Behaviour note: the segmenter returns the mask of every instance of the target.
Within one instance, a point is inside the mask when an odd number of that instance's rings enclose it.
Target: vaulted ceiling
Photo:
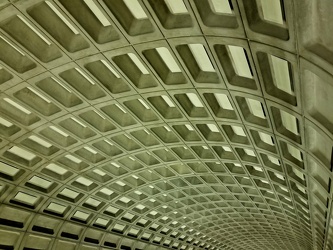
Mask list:
[[[155,250],[159,249],[256,250],[328,250],[333,248],[332,175],[333,109],[333,2],[328,0],[85,0],[0,0],[0,249],[86,249]]]

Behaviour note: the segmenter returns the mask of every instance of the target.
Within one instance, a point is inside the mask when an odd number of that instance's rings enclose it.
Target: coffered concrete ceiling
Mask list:
[[[192,250],[197,249],[218,250],[328,250],[333,248],[333,224],[331,183],[332,173],[331,153],[333,142],[333,2],[328,0],[85,0],[0,0],[0,249],[117,249],[148,250],[167,249]]]

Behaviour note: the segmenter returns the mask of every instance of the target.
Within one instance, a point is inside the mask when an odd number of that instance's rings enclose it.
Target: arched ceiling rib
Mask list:
[[[333,38],[331,30],[333,2],[326,0],[228,0],[40,0],[14,1],[2,0],[0,7],[0,249],[208,249],[300,249],[327,250],[333,247],[333,231],[331,181],[332,176],[331,153],[333,138],[333,118],[331,110],[333,95]]]

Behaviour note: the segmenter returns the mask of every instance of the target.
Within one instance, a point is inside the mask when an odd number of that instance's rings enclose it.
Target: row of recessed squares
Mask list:
[[[197,126],[200,131],[207,140],[212,141],[223,141],[223,137],[217,126],[213,123],[210,123],[206,124],[197,124]],[[188,124],[183,124],[185,125],[174,125],[172,126],[182,138],[186,141],[201,141],[200,137],[199,137],[192,126]],[[165,126],[161,127],[155,127],[150,129],[162,140],[162,141],[167,143],[170,142],[177,142],[178,140],[174,133],[172,133],[170,128],[168,127],[170,126]]]
[[[203,146],[199,145],[200,146],[185,147],[187,146],[172,147],[171,149],[180,159],[185,160],[195,160],[196,158],[192,151],[193,150],[199,158],[206,159],[215,159],[214,155],[211,152],[207,146]],[[191,148],[192,150],[189,149]]]
[[[169,165],[176,173],[180,175],[196,173],[206,173],[209,171],[205,165],[203,163],[199,162],[190,162],[186,164],[177,164]]]
[[[214,62],[210,61],[209,50],[204,46],[205,42],[202,38],[197,38],[197,43],[189,44],[183,39],[172,39],[171,47],[173,48],[175,55],[169,50],[168,45],[164,42],[155,43],[151,45],[144,46],[137,46],[138,50],[142,51],[143,56],[156,72],[161,79],[167,86],[169,89],[173,85],[179,85],[179,87],[183,87],[188,86],[188,80],[184,77],[187,75],[192,77],[195,82],[207,84],[211,83],[215,84],[221,82],[220,78],[214,67]],[[183,72],[186,68],[188,70],[188,74],[184,74]],[[188,62],[190,57],[192,63]],[[182,62],[182,64],[178,63]]]
[[[168,95],[164,95],[161,92],[161,95],[148,97],[148,100],[161,115],[166,119],[179,119],[183,118],[182,113],[177,108],[174,103],[176,101],[180,104],[184,111],[189,117],[196,118],[201,118],[209,116],[205,108],[203,103],[195,92],[179,93],[179,91],[174,94],[175,101],[172,100]],[[137,99],[128,100],[123,102],[126,107],[137,117],[143,122],[148,122],[157,121],[158,119],[155,113],[147,103],[144,99],[138,97]],[[233,109],[226,95],[220,94],[221,95],[216,94],[220,101],[222,105],[226,107],[226,109]],[[127,124],[124,120],[123,125],[122,125],[118,117],[119,122],[116,120],[120,125],[124,126],[132,125],[128,120]],[[107,106],[101,109],[109,114]],[[121,111],[126,114],[126,110],[122,109]],[[118,106],[118,110],[122,108]],[[209,97],[211,96],[207,96],[207,101]]]

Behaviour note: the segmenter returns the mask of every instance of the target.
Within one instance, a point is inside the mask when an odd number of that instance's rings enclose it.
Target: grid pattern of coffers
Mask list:
[[[327,250],[333,248],[333,221],[331,183],[332,174],[331,153],[333,142],[333,118],[332,111],[333,89],[333,53],[332,16],[333,2],[327,0],[49,0],[1,0],[0,8],[0,249],[178,249],[182,250],[253,249]]]

